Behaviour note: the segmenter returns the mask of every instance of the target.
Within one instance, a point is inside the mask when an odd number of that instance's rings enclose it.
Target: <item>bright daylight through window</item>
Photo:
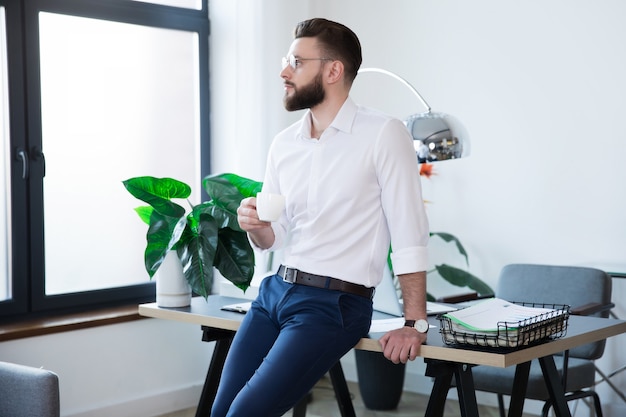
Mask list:
[[[6,17],[4,7],[0,7],[0,159],[1,163],[0,168],[0,301],[11,298],[11,281],[10,276],[11,270],[10,241],[9,243],[10,209],[10,157],[8,99],[8,82],[6,30]]]
[[[198,33],[42,12],[39,18],[40,27],[42,139],[45,162],[44,193],[46,294],[50,295],[144,283],[149,279],[142,262],[147,227],[132,209],[142,204],[124,189],[121,181],[134,176],[172,177],[190,184],[194,190],[200,190],[200,121]],[[191,200],[198,203],[199,196],[192,196]]]
[[[198,10],[202,9],[202,0],[133,0],[148,3],[162,5],[173,6],[181,8],[186,8]]]

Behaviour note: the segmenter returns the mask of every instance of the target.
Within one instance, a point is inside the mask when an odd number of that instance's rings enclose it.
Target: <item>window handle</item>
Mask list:
[[[18,147],[17,152],[17,159],[22,165],[22,179],[26,180],[27,178],[28,180],[29,174],[28,155],[26,151]]]
[[[42,177],[45,177],[46,170],[45,157],[43,152],[40,147],[35,147],[34,149],[33,147],[34,158],[37,162],[37,160],[41,160],[42,166],[42,173],[43,171]]]

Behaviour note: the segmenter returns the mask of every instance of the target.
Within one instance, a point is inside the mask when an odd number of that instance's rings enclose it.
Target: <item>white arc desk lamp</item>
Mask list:
[[[445,113],[433,112],[428,104],[415,88],[407,80],[392,72],[379,68],[362,68],[357,72],[362,73],[370,72],[383,74],[391,77],[400,82],[410,90],[427,110],[407,117],[404,121],[413,138],[415,148],[419,163],[430,163],[469,156],[470,151],[470,144],[468,135],[462,124],[454,117]]]

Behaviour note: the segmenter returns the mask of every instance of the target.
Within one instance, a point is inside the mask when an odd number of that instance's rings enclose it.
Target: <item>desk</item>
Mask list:
[[[509,411],[509,417],[522,416],[525,389],[531,360],[539,358],[557,416],[566,417],[572,416],[563,397],[564,393],[552,355],[577,346],[600,340],[626,332],[626,321],[590,317],[570,316],[566,337],[531,347],[508,352],[497,352],[446,346],[438,332],[431,330],[427,345],[421,346],[420,355],[427,363],[426,375],[436,378],[425,416],[442,416],[446,398],[453,375],[456,379],[462,416],[478,416],[476,400],[471,370],[472,365],[483,365],[499,367],[517,366],[515,386]],[[198,409],[198,415],[209,415],[227,352],[243,317],[240,313],[222,311],[220,306],[241,302],[241,299],[213,295],[206,301],[199,297],[193,298],[190,306],[183,308],[159,308],[155,303],[139,305],[139,314],[143,316],[171,320],[200,325],[203,331],[203,341],[215,341],[216,343]],[[339,362],[329,371],[342,416],[355,416],[341,366]],[[372,351],[382,351],[377,340],[380,334],[372,334],[370,338],[363,338],[354,348]],[[438,319],[430,317],[430,324],[439,326]],[[293,415],[304,415],[296,410]]]

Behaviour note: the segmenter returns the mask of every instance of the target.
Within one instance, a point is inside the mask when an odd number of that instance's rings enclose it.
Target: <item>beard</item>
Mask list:
[[[294,90],[292,96],[285,95],[283,99],[284,106],[287,111],[294,111],[312,108],[324,101],[325,97],[325,91],[322,82],[322,73],[321,70],[312,82],[299,88],[292,84]]]

